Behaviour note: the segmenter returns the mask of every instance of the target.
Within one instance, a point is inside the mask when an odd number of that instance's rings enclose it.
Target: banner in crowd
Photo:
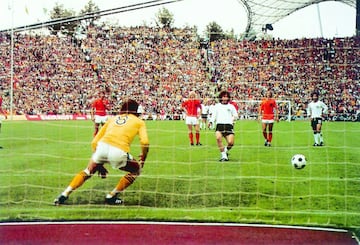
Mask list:
[[[26,120],[33,121],[52,120],[86,120],[91,119],[90,115],[72,115],[68,114],[66,115],[26,115]]]

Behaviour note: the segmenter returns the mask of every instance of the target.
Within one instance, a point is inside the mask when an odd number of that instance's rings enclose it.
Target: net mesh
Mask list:
[[[14,115],[57,115],[62,114],[79,115],[88,113],[92,99],[98,90],[105,90],[111,99],[112,109],[115,113],[124,99],[130,97],[141,102],[149,119],[159,119],[162,114],[166,120],[147,120],[151,143],[151,152],[142,175],[122,196],[126,202],[127,219],[185,219],[212,220],[230,221],[280,223],[350,227],[359,226],[359,162],[358,123],[346,121],[358,121],[359,81],[359,38],[254,41],[254,42],[227,40],[212,43],[208,48],[200,47],[192,29],[171,30],[145,27],[129,28],[110,28],[92,27],[87,30],[86,39],[80,40],[65,37],[15,34],[13,104],[10,105],[10,55],[1,55],[2,69],[0,73],[5,109],[13,108]],[[12,120],[4,122],[0,140],[4,148],[1,152],[1,219],[49,219],[60,216],[48,206],[66,186],[76,172],[84,168],[91,153],[89,143],[92,138],[93,125],[91,121],[63,121],[29,122]],[[181,102],[194,89],[202,99],[215,99],[219,91],[224,89],[231,91],[233,99],[239,102],[241,120],[235,123],[236,145],[230,152],[230,161],[224,164],[218,162],[220,153],[217,147],[213,130],[205,129],[201,131],[202,146],[190,147],[188,140],[187,129],[182,119]],[[311,90],[318,89],[330,109],[324,128],[325,148],[312,148],[312,135],[308,121],[298,120],[275,124],[273,147],[264,147],[259,122],[252,120],[259,101],[267,89],[274,90],[284,117],[291,113],[291,119],[302,119]],[[74,211],[67,218],[83,218],[106,219],[115,214],[110,207],[102,206],[104,194],[111,189],[123,173],[111,170],[108,179],[92,178],[70,196],[68,209]],[[309,158],[308,166],[299,171],[292,168],[290,162],[291,156],[300,152]],[[1,34],[1,53],[11,53],[10,36]],[[134,157],[139,154],[139,143],[134,141]],[[90,210],[91,217],[85,215],[82,209]]]

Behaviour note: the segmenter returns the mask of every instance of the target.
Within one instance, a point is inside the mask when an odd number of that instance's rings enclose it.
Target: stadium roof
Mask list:
[[[271,29],[273,24],[299,10],[314,4],[329,1],[335,1],[343,3],[355,8],[356,8],[356,0],[236,0],[243,5],[247,13],[247,24],[245,32],[246,36],[250,36],[252,33],[255,34],[260,33],[267,24]],[[89,13],[84,15],[58,19],[40,23],[18,27],[13,29],[15,31],[20,31],[41,28],[52,25],[55,23],[59,23],[77,21],[83,19],[92,18],[94,14],[101,16],[137,10],[138,9],[145,8],[184,1],[185,0],[143,0],[142,2],[126,6]],[[0,32],[6,32],[11,30],[9,28],[5,30],[0,30]]]
[[[315,4],[331,0],[265,0],[236,0],[244,6],[247,12],[248,22],[247,20],[246,34],[254,30],[256,34],[263,29],[266,24],[273,24],[287,16],[299,10],[309,6]],[[356,0],[338,0],[338,2],[341,2],[350,6],[356,8]]]

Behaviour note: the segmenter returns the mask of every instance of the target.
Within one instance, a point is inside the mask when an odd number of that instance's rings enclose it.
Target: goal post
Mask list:
[[[260,105],[261,101],[262,100],[234,100],[239,106],[239,119],[242,120],[256,120],[258,116],[258,109]],[[292,110],[291,101],[289,100],[276,100],[276,101],[278,108],[279,120],[286,121],[290,122],[292,117]]]

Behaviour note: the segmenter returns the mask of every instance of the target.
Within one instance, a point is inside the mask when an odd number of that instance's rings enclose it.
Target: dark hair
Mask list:
[[[314,95],[318,95],[316,96],[319,97],[319,92],[317,91],[313,91],[311,95],[312,98]]]
[[[138,112],[137,112],[139,104],[134,100],[128,99],[130,100],[125,101],[122,106],[121,109],[120,113],[127,113],[131,114],[138,115]]]
[[[224,96],[227,95],[227,96],[230,100],[231,97],[230,92],[226,91],[221,91],[219,94],[218,98],[220,99]]]

